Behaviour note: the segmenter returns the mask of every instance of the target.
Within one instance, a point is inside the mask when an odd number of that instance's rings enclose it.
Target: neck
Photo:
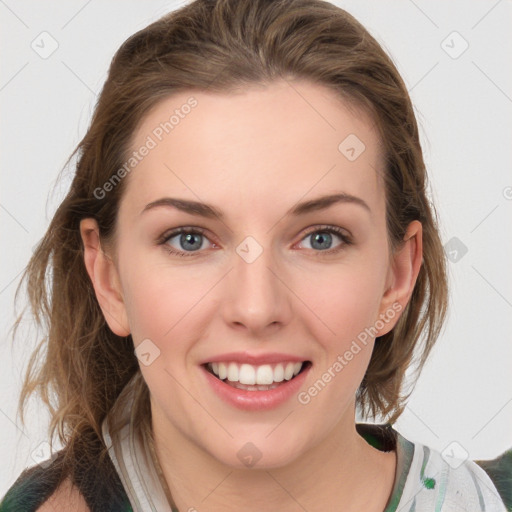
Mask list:
[[[311,449],[301,454],[291,463],[281,467],[268,469],[249,468],[239,469],[223,464],[168,424],[154,419],[153,424],[155,449],[164,477],[176,506],[180,511],[207,510],[213,512],[225,512],[243,510],[318,511],[342,509],[347,512],[364,510],[370,512],[384,510],[390,496],[394,481],[396,466],[396,452],[380,452],[367,443],[356,431],[354,421],[341,421],[325,439]]]

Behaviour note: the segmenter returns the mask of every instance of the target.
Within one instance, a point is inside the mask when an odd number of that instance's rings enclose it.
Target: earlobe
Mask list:
[[[422,239],[422,226],[420,222],[416,220],[410,223],[404,236],[404,243],[393,256],[388,275],[388,285],[381,301],[380,316],[393,317],[377,335],[382,336],[391,330],[396,324],[401,315],[396,315],[396,311],[402,312],[405,308],[413,292],[419,272],[421,268],[423,256]]]
[[[84,263],[93,286],[96,297],[108,324],[110,328],[116,335],[124,337],[130,334],[127,315],[116,267],[113,261],[103,250],[100,243],[99,228],[95,219],[91,218],[81,219],[80,226],[80,232],[84,248]]]

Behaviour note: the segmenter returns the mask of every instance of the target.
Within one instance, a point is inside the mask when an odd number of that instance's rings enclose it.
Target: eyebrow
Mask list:
[[[284,216],[291,216],[295,217],[315,211],[326,209],[335,204],[355,204],[362,207],[371,213],[371,209],[363,199],[346,193],[336,193],[338,194],[325,195],[296,205],[287,212]],[[195,201],[168,197],[164,197],[147,204],[140,213],[141,214],[152,209],[159,207],[171,207],[189,214],[209,218],[217,218],[223,221],[224,217],[224,213],[211,205]]]

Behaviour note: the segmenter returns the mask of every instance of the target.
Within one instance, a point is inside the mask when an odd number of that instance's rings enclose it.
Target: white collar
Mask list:
[[[137,436],[134,428],[133,415],[135,410],[133,406],[134,398],[134,384],[138,379],[133,378],[125,387],[118,398],[115,405],[102,424],[102,435],[110,457],[118,473],[134,512],[173,512],[162,487],[156,470],[150,455],[150,450],[145,435],[141,439]],[[116,414],[115,421],[121,421],[121,428],[118,435],[111,437],[109,421],[113,416],[115,410],[120,411]]]

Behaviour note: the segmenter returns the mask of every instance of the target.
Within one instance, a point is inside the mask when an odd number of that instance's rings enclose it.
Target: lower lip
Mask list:
[[[204,373],[208,382],[215,392],[225,401],[229,404],[240,409],[251,411],[256,411],[267,410],[275,408],[282,404],[298,393],[312,365],[309,365],[306,369],[290,380],[285,382],[278,387],[267,391],[250,391],[238,389],[225,383],[210,373],[206,368],[202,367]]]

